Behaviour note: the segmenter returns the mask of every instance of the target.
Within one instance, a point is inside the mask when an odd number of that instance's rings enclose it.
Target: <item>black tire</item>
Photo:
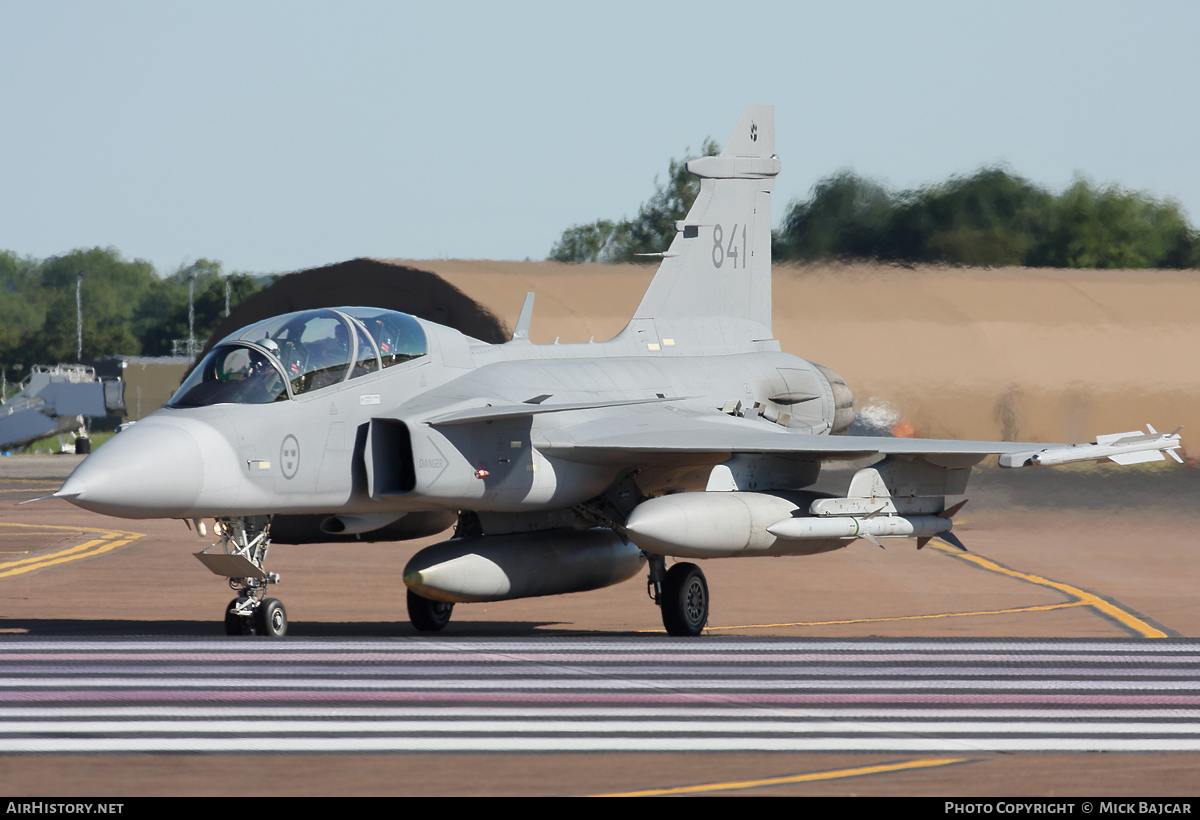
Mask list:
[[[225,634],[231,636],[239,636],[249,634],[249,620],[231,612],[238,603],[240,599],[235,598],[228,604],[224,618]]]
[[[279,600],[271,598],[267,598],[262,600],[254,612],[253,619],[256,634],[260,636],[273,637],[283,637],[287,630],[287,617],[285,608]]]
[[[702,633],[708,618],[709,597],[706,579],[700,568],[694,564],[685,562],[673,565],[667,572],[664,580],[661,606],[663,623],[669,635],[682,637],[695,637]]]
[[[450,621],[453,608],[453,603],[430,600],[416,594],[411,589],[407,591],[407,607],[411,623],[417,630],[425,632],[434,632],[442,630]]]

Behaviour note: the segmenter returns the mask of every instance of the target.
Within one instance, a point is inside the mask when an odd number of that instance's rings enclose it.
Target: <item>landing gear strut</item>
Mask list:
[[[695,637],[702,633],[708,621],[709,597],[706,579],[701,569],[695,564],[684,562],[673,565],[668,571],[665,567],[665,560],[662,556],[647,555],[650,568],[648,590],[655,603],[660,606],[663,623],[669,635],[681,637]]]
[[[240,614],[239,605],[244,602],[242,598],[234,598],[227,607],[224,619],[225,634],[231,636],[236,636],[253,634],[251,628],[251,619]]]
[[[287,613],[281,602],[276,599],[264,597],[268,585],[278,583],[280,575],[264,571],[263,566],[270,544],[270,519],[266,515],[232,519],[217,519],[214,530],[220,538],[221,552],[209,552],[216,544],[196,555],[212,572],[229,578],[229,584],[239,595],[227,605],[224,620],[226,635],[256,635],[272,637],[284,637],[287,629]]]

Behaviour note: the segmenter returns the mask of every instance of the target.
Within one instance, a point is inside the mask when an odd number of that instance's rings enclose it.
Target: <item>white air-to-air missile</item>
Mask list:
[[[118,434],[81,464],[56,494],[87,510],[128,518],[179,518],[194,522],[199,533],[213,517],[218,540],[199,557],[239,591],[223,613],[227,633],[281,635],[287,628],[286,611],[266,590],[280,578],[265,567],[270,543],[303,543],[349,534],[367,540],[399,540],[435,534],[456,523],[455,537],[417,552],[403,571],[410,619],[421,631],[445,628],[455,604],[581,591],[619,583],[648,566],[649,588],[671,635],[698,635],[707,623],[709,590],[699,566],[665,559],[811,554],[841,548],[858,540],[953,538],[946,496],[964,494],[971,468],[991,454],[1010,467],[1104,458],[1129,464],[1179,449],[1179,435],[1118,434],[1084,446],[846,436],[854,417],[853,394],[835,371],[782,352],[771,330],[771,192],[781,164],[774,154],[773,107],[749,106],[720,154],[688,162],[701,187],[627,328],[600,343],[535,345],[528,340],[534,298],[528,295],[510,343],[489,345],[432,322],[373,307],[310,310],[281,316],[241,329],[215,345],[164,408]],[[855,472],[844,497],[811,492],[824,462],[881,459]]]
[[[1122,465],[1164,460],[1164,452],[1181,464],[1183,459],[1175,452],[1181,445],[1180,428],[1170,434],[1160,434],[1151,425],[1147,425],[1148,434],[1136,431],[1098,436],[1096,442],[1065,447],[1044,448],[1035,452],[1003,454],[999,458],[1001,466],[1022,466],[1027,463],[1034,466],[1047,466],[1103,459],[1107,459]]]

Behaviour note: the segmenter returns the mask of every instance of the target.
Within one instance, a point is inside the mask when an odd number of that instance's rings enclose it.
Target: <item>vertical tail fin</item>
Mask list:
[[[676,223],[678,231],[633,318],[639,327],[651,321],[660,337],[673,339],[675,352],[683,354],[705,351],[745,349],[749,342],[771,338],[771,239],[770,194],[781,165],[774,153],[774,106],[747,106],[720,155],[690,160],[686,169],[701,179],[700,192],[684,220]]]

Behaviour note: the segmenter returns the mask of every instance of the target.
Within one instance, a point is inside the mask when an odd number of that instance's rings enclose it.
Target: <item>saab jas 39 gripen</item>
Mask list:
[[[701,187],[626,329],[607,342],[535,345],[528,340],[534,295],[528,295],[510,342],[495,346],[402,313],[370,307],[307,310],[263,321],[224,338],[195,368],[166,407],[123,431],[84,461],[55,495],[87,510],[127,518],[178,518],[196,522],[212,517],[219,541],[197,556],[239,592],[224,614],[228,634],[284,635],[288,621],[281,602],[264,594],[279,577],[265,568],[269,544],[319,541],[337,533],[392,540],[433,535],[456,523],[454,537],[417,552],[404,569],[409,616],[419,630],[441,630],[456,603],[497,601],[597,589],[629,579],[648,565],[648,588],[670,635],[699,635],[708,619],[709,591],[701,569],[686,559],[817,554],[865,540],[941,538],[959,547],[945,496],[964,493],[971,467],[993,454],[1004,468],[1106,458],[1123,464],[1179,456],[1180,435],[1131,432],[1076,446],[844,436],[855,417],[852,391],[835,371],[782,352],[772,335],[770,197],[781,163],[774,153],[773,107],[748,106],[721,153],[686,163]],[[810,491],[824,462],[881,458],[854,474],[843,497]]]

